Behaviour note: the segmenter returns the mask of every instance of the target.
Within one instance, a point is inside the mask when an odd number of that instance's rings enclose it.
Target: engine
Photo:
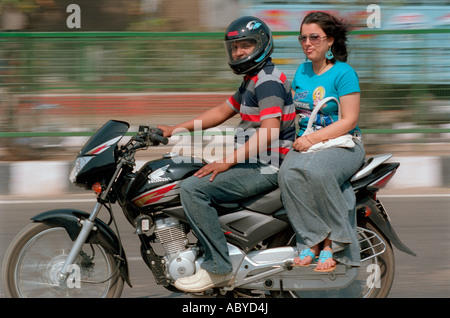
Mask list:
[[[173,217],[164,216],[156,219],[154,232],[157,239],[162,246],[165,252],[164,258],[166,262],[166,267],[169,277],[174,280],[179,278],[193,275],[199,267],[199,265],[196,261],[198,253],[198,248],[194,247],[188,247],[189,243],[186,233],[186,229],[184,224],[179,222],[179,220]]]

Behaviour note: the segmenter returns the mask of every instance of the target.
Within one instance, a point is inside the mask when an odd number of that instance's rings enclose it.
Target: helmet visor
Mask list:
[[[225,41],[225,48],[227,53],[227,57],[230,64],[237,64],[241,62],[245,61],[251,58],[252,54],[257,48],[257,40],[250,38],[242,39],[231,40]]]

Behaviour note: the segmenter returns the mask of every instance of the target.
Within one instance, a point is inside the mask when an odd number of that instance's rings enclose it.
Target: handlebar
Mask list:
[[[139,129],[139,133],[140,133],[145,136],[144,138],[149,141],[155,146],[160,144],[161,143],[165,145],[169,142],[168,138],[163,136],[163,132],[161,129],[157,128],[149,128],[149,126],[140,126]]]
[[[134,165],[134,156],[137,150],[148,148],[150,146],[157,146],[161,143],[165,145],[169,142],[168,138],[163,136],[163,130],[156,128],[151,128],[148,126],[139,126],[139,130],[126,144],[121,146],[119,150],[121,154],[120,155],[125,162],[125,164],[132,166]]]
[[[169,140],[168,138],[163,136],[163,132],[161,129],[157,128],[153,128],[149,131],[151,132],[150,139],[152,139],[157,142],[166,145],[168,144]]]

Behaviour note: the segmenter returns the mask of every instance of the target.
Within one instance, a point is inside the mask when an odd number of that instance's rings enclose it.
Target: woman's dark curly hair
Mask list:
[[[316,12],[312,12],[305,16],[302,22],[300,29],[300,34],[303,24],[318,24],[328,37],[334,37],[334,42],[331,48],[334,58],[329,61],[334,64],[336,60],[346,62],[348,56],[346,43],[347,41],[347,35],[350,30],[350,25],[325,12],[318,11]]]

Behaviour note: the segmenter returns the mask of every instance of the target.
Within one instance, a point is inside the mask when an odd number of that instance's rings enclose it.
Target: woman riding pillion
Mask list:
[[[292,225],[297,235],[297,245],[301,255],[293,261],[296,266],[308,266],[317,259],[316,271],[333,271],[336,266],[336,261],[354,266],[359,266],[360,255],[356,232],[355,196],[348,180],[361,166],[365,157],[365,153],[357,124],[360,105],[360,90],[357,73],[346,63],[347,58],[346,37],[349,28],[341,21],[324,12],[312,12],[305,17],[301,25],[299,40],[307,61],[298,67],[292,85],[294,100],[299,117],[299,133],[280,170],[279,181],[283,202]],[[354,148],[333,147],[315,152],[307,151],[315,145],[345,135],[353,136]],[[327,101],[314,121],[315,131],[309,135],[305,133],[313,109],[324,99],[330,97],[336,99]]]

